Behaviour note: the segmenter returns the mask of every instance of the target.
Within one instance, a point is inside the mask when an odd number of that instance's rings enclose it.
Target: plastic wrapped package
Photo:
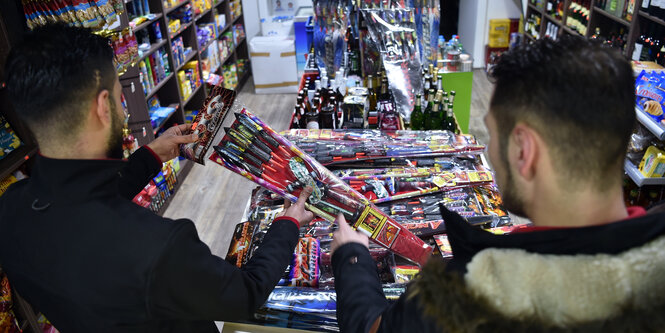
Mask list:
[[[294,203],[304,187],[310,186],[314,189],[305,206],[317,215],[332,222],[338,214],[343,214],[348,222],[355,229],[367,235],[373,241],[408,259],[420,264],[424,263],[431,254],[432,248],[382,212],[365,197],[346,184],[311,157],[273,130],[235,101],[234,92],[219,91],[225,97],[218,101],[225,108],[232,104],[231,109],[236,112],[233,124],[225,129],[226,134],[215,148],[215,153],[210,156],[211,160],[249,179]]]
[[[411,9],[397,8],[399,9],[363,9],[362,13],[368,27],[372,41],[376,44],[376,48],[381,52],[383,63],[389,83],[390,88],[393,94],[397,108],[403,119],[409,119],[415,103],[415,94],[422,91],[422,81],[420,75],[421,65],[414,13]]]
[[[473,135],[455,134],[449,131],[390,131],[345,129],[347,130],[319,130],[293,129],[288,131],[282,132],[285,137],[322,164],[326,165],[339,164],[350,162],[371,160],[376,162],[407,157],[422,157],[431,158],[436,156],[468,154],[478,154],[485,150],[485,146],[478,144]]]

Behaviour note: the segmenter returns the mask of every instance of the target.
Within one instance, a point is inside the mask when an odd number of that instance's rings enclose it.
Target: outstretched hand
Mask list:
[[[331,244],[331,257],[337,249],[343,245],[349,243],[358,243],[368,248],[369,241],[367,236],[355,230],[350,227],[342,214],[339,214],[334,222],[338,225],[338,229],[333,233],[333,240]]]
[[[313,213],[305,209],[305,203],[313,191],[313,187],[307,186],[302,190],[298,199],[295,204],[291,204],[291,200],[285,200],[284,210],[280,216],[284,216],[289,217],[296,219],[301,226],[310,222],[314,217]]]
[[[164,162],[168,161],[178,156],[180,150],[179,148],[180,144],[192,143],[198,141],[198,136],[194,134],[185,134],[190,132],[190,124],[183,124],[181,125],[174,126],[168,129],[152,142],[148,144],[148,147]]]

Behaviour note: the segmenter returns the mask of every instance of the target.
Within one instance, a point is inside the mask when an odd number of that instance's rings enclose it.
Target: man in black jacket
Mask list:
[[[645,215],[644,209],[624,206],[622,190],[623,161],[631,133],[636,123],[634,81],[631,66],[618,51],[601,47],[583,39],[562,37],[558,43],[548,39],[517,47],[502,56],[492,73],[496,85],[485,121],[490,135],[488,151],[506,207],[514,213],[529,217],[535,225],[523,232],[500,236],[473,228],[454,212],[441,208],[454,256],[447,264],[433,257],[394,305],[387,305],[374,264],[367,249],[367,238],[347,226],[342,216],[332,244],[338,319],[343,332],[427,332],[458,331],[515,332],[572,331],[635,332],[662,331],[665,326],[665,214]]]
[[[15,288],[62,332],[218,332],[213,320],[236,320],[249,317],[266,299],[290,262],[298,237],[298,224],[311,220],[312,214],[304,210],[305,194],[273,222],[260,248],[243,270],[214,255],[198,236],[194,224],[187,219],[173,220],[160,217],[130,201],[161,168],[162,162],[176,157],[179,144],[195,141],[195,136],[183,134],[185,126],[171,128],[150,144],[139,149],[126,161],[122,161],[122,127],[121,88],[113,63],[113,53],[108,40],[83,29],[56,25],[36,29],[11,51],[7,64],[7,84],[10,96],[18,112],[38,140],[40,152],[30,178],[12,185],[0,199],[0,264]]]

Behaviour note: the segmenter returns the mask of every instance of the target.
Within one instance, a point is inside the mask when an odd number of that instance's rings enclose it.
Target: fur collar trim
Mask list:
[[[617,255],[545,255],[529,253],[518,249],[489,249],[479,252],[467,266],[468,272],[464,277],[445,272],[445,265],[434,261],[426,265],[409,292],[409,298],[418,295],[427,315],[436,319],[443,328],[452,331],[521,331],[525,330],[546,331],[614,331],[619,332],[640,331],[665,331],[665,235],[640,247],[634,248]]]

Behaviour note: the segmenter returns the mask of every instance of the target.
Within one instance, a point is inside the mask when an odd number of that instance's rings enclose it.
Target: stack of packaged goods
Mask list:
[[[194,14],[196,15],[200,15],[208,10],[212,9],[212,0],[193,0],[192,3],[194,7]]]
[[[171,70],[169,66],[168,55],[164,48],[160,48],[141,61],[139,64],[140,73],[139,78],[141,82],[144,93],[147,95],[163,80],[171,74]]]
[[[23,145],[23,143],[7,121],[4,116],[0,115],[0,161],[13,151]]]
[[[242,4],[240,0],[230,0],[229,4],[231,21],[235,20],[237,18],[242,15]]]
[[[215,21],[217,29],[217,34],[220,35],[226,27],[226,16],[223,14],[216,14],[215,17]]]
[[[243,40],[245,39],[245,33],[244,28],[242,23],[240,23],[235,25],[232,29],[234,40],[236,47]]]
[[[145,208],[147,208],[155,212],[158,212],[173,193],[177,180],[176,173],[180,170],[179,157],[162,164],[163,165],[162,169],[141,192],[134,197],[133,201],[137,204]]]
[[[236,64],[232,63],[223,66],[222,69],[223,83],[223,87],[231,89],[235,89],[236,86],[237,88],[238,82],[238,76]]]
[[[182,36],[180,36],[172,40],[171,45],[172,43],[172,48],[174,60],[174,64],[176,68],[181,66],[187,58],[193,51],[191,47],[185,47]]]
[[[154,134],[157,135],[159,131],[164,129],[166,127],[164,125],[170,116],[175,112],[177,107],[169,106],[165,107],[161,105],[159,100],[157,96],[153,96],[147,101],[151,123],[151,125],[154,130]]]
[[[178,72],[178,79],[180,87],[181,92],[184,99],[189,99],[194,91],[202,84],[201,76],[199,70],[198,61],[191,61],[183,66],[183,69]]]
[[[208,44],[217,38],[217,31],[216,27],[214,23],[208,23],[202,24],[197,25],[196,31],[198,44],[200,50],[204,50]]]

